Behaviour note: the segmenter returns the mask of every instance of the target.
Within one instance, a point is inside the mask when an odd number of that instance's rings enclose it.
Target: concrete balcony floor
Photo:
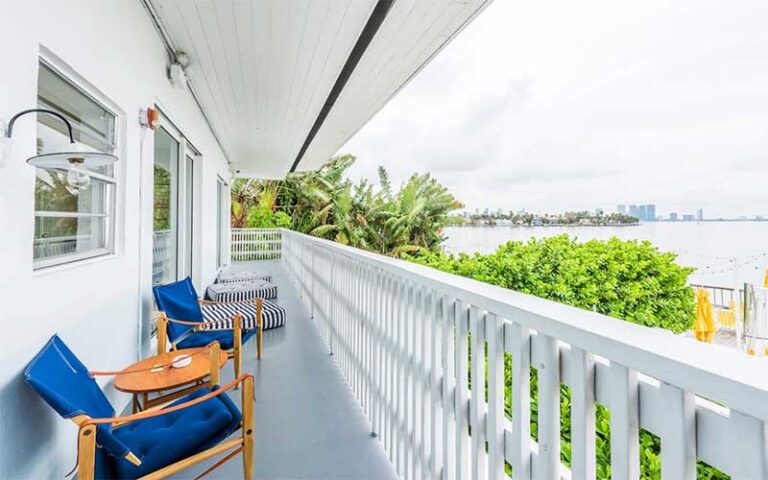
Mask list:
[[[286,309],[287,319],[284,327],[265,332],[262,360],[256,360],[256,343],[254,338],[244,347],[243,370],[255,375],[255,479],[396,479],[397,475],[382,446],[377,439],[371,436],[370,427],[350,389],[300,300],[279,260],[235,263],[232,269],[253,270],[271,274],[279,289],[277,303]],[[238,456],[210,474],[207,478],[233,479],[242,478],[242,457]],[[215,462],[218,458],[187,470],[173,478],[194,478]],[[222,384],[233,379],[233,365],[229,361],[222,371]],[[232,391],[229,396],[240,404],[240,391]]]

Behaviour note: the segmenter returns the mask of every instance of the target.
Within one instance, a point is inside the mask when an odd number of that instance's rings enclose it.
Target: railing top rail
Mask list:
[[[755,357],[748,356],[729,348],[697,342],[658,328],[650,328],[574,307],[440,271],[420,265],[353,248],[330,241],[283,229],[283,237],[295,237],[306,243],[373,265],[392,275],[397,275],[505,318],[640,372],[750,415],[768,420],[768,363]]]

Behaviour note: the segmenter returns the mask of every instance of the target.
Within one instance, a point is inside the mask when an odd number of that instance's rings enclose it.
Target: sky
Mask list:
[[[768,4],[765,0],[710,1],[706,0],[644,1],[607,0],[496,0],[340,150],[359,156],[349,177],[375,179],[377,166],[385,165],[397,185],[412,173],[430,172],[472,211],[483,208],[548,212],[602,208],[613,212],[618,204],[656,203],[658,214],[691,213],[702,207],[706,218],[768,215]]]

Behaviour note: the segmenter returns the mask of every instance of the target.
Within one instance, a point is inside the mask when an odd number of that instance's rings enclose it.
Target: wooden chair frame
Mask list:
[[[206,325],[206,322],[193,322],[180,319],[171,319],[161,310],[157,322],[157,340],[158,354],[166,353],[169,341],[167,331],[167,326],[169,322],[185,325],[193,326],[195,331],[199,331],[202,327]],[[226,351],[229,358],[233,359],[235,377],[239,377],[241,373],[242,356],[241,352],[242,348],[242,317],[238,312],[232,319],[234,340],[232,349]],[[256,336],[257,344],[257,359],[261,359],[263,342],[263,298],[255,298],[257,330]],[[236,304],[245,302],[216,302],[205,300],[200,300],[200,304]],[[176,350],[175,343],[171,343],[171,349]],[[231,330],[228,328],[224,329],[211,329],[214,330]]]
[[[165,415],[206,401],[242,384],[242,409],[241,434],[240,438],[225,441],[209,449],[162,468],[142,477],[141,480],[155,480],[167,477],[215,456],[231,450],[230,453],[204,472],[199,478],[209,473],[233,458],[238,454],[242,454],[243,470],[243,479],[253,479],[254,419],[254,380],[252,375],[246,373],[219,389],[185,403],[164,409],[160,405],[134,415],[108,418],[91,418],[85,415],[78,415],[71,420],[79,426],[78,441],[78,472],[77,476],[79,480],[94,480],[95,471],[96,427],[100,424],[111,424],[115,428],[119,428],[132,422],[148,418]],[[140,465],[141,461],[134,453],[129,451],[124,458],[136,466]],[[212,365],[212,378],[218,378],[218,365]]]

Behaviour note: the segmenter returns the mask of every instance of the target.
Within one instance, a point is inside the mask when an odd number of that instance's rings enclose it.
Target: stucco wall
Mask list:
[[[0,323],[0,478],[61,478],[75,464],[75,427],[57,416],[22,382],[21,374],[26,364],[53,333],[59,333],[88,366],[95,369],[117,369],[137,359],[140,316],[150,314],[152,169],[153,133],[143,135],[138,120],[139,109],[159,103],[203,156],[196,187],[195,281],[200,286],[212,280],[216,271],[216,176],[228,177],[227,162],[188,91],[173,89],[165,76],[167,53],[139,0],[26,0],[0,0],[0,41],[4,52],[0,60],[0,121],[5,122],[16,112],[36,106],[38,62],[42,46],[103,94],[120,110],[117,208],[116,255],[35,272],[32,263],[34,170],[23,161],[35,151],[35,117],[21,119],[14,132],[12,158],[0,175]],[[101,381],[110,397],[120,409],[129,399],[113,390],[109,382]]]

